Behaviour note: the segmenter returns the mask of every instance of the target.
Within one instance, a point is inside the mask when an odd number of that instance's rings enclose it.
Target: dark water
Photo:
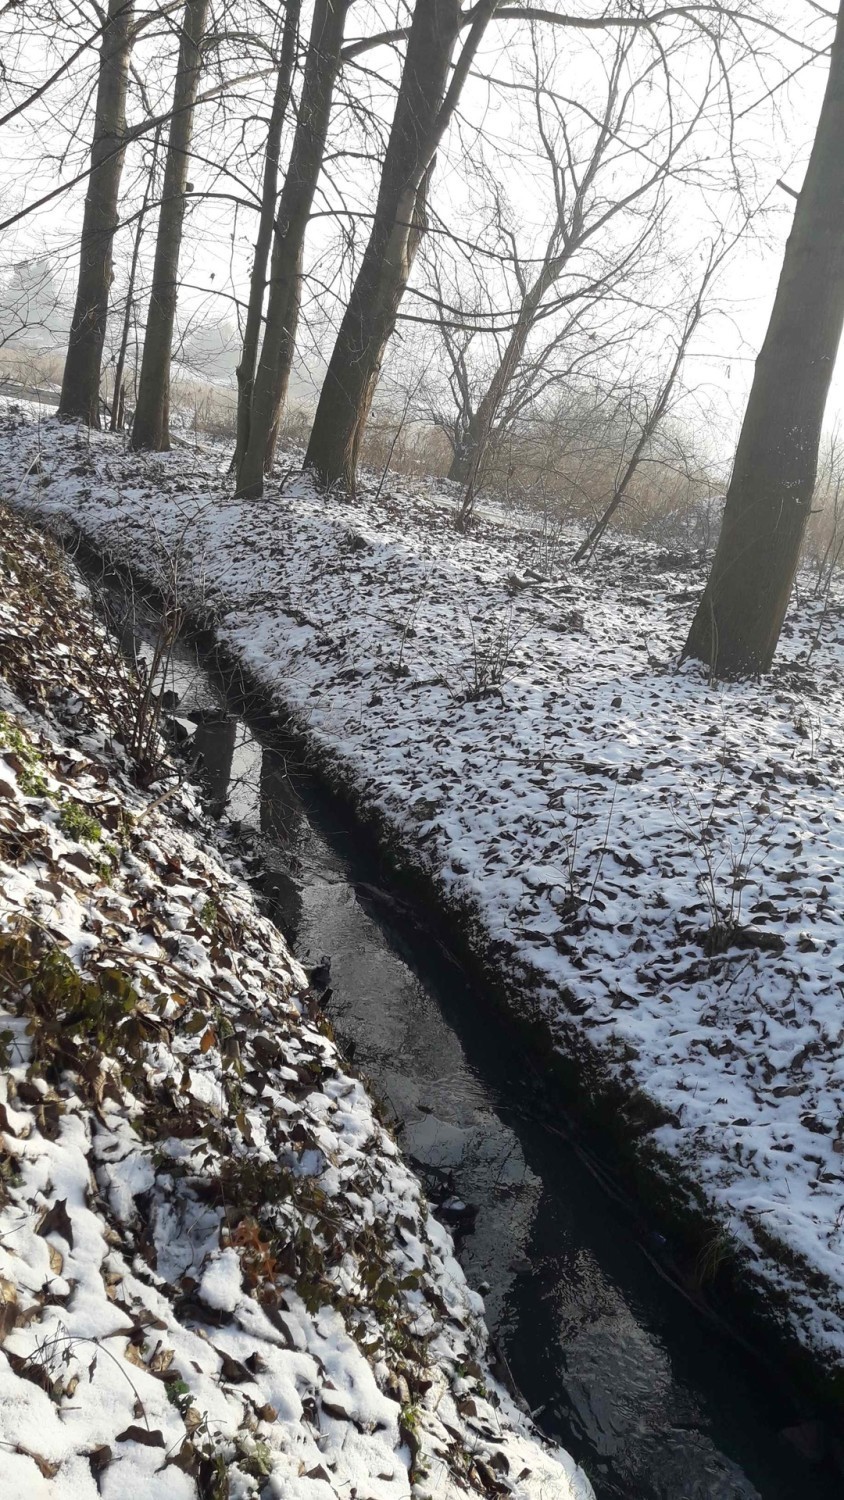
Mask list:
[[[216,690],[186,648],[172,675],[185,730],[197,725],[190,749],[202,752],[207,796],[215,812],[241,824],[254,851],[254,878],[269,910],[306,964],[330,954],[330,997],[325,1001],[340,1040],[394,1117],[400,1141],[434,1193],[468,1204],[459,1254],[471,1284],[485,1291],[488,1320],[510,1372],[543,1429],[572,1452],[589,1475],[601,1500],[842,1500],[844,1482],[823,1465],[810,1465],[781,1433],[807,1419],[767,1371],[709,1323],[658,1270],[659,1238],[648,1230],[646,1215],[608,1191],[592,1161],[568,1134],[556,1100],[517,1044],[419,918],[391,891],[353,826],[283,754],[258,744],[240,719],[226,711]]]

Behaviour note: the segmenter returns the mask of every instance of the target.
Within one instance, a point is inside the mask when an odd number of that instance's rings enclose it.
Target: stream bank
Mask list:
[[[505,1017],[490,1013],[476,973],[457,958],[442,916],[363,832],[359,811],[303,764],[302,741],[267,713],[258,691],[204,641],[180,644],[169,685],[178,732],[190,735],[191,754],[201,753],[209,807],[225,819],[271,914],[325,989],[324,1003],[339,1039],[382,1099],[404,1150],[459,1235],[462,1264],[473,1286],[484,1288],[488,1316],[502,1354],[501,1375],[513,1379],[544,1429],[585,1465],[600,1500],[782,1500],[810,1492],[820,1500],[838,1496],[828,1431],[785,1376],[780,1381],[729,1323],[734,1303],[710,1304],[691,1283],[682,1289],[682,1244],[666,1244],[663,1223],[622,1188],[604,1139],[599,1154],[576,1118],[575,1100],[541,1075],[534,1052]],[[141,638],[156,626],[144,604],[130,628]]]
[[[4,508],[0,562],[0,1019],[0,1494],[30,1500],[271,1500],[409,1500],[460,1500],[506,1493],[516,1500],[593,1500],[593,1488],[567,1454],[545,1442],[490,1369],[482,1298],[470,1289],[445,1233],[361,1081],[346,1070],[309,978],[221,851],[217,834],[155,732],[140,734],[156,704],[92,613],[88,591],[58,549]]]
[[[772,680],[711,690],[694,670],[676,670],[676,645],[694,580],[686,564],[635,538],[624,538],[585,573],[563,567],[535,584],[536,526],[522,512],[487,506],[470,539],[456,537],[441,496],[407,484],[357,505],[319,495],[290,469],[260,512],[228,493],[221,448],[137,458],[115,441],[11,408],[3,425],[0,474],[21,507],[85,536],[99,552],[124,562],[213,631],[270,705],[282,705],[320,776],[370,829],[414,901],[429,911],[489,1002],[498,1001],[606,1144],[606,1154],[685,1248],[686,1279],[728,1292],[731,1320],[753,1302],[770,1364],[798,1366],[841,1417],[844,1358],[844,1216],[841,1209],[844,1088],[838,960],[844,894],[844,605],[829,610],[801,588]],[[737,904],[748,943],[712,955],[710,937]]]

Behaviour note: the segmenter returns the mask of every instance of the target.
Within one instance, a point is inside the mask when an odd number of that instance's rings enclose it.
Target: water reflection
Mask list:
[[[299,943],[304,957],[330,951],[336,1003],[330,1008],[339,1036],[356,1044],[355,1058],[402,1123],[400,1142],[424,1173],[448,1174],[456,1196],[479,1207],[474,1227],[461,1241],[461,1259],[473,1285],[488,1284],[487,1313],[512,1373],[545,1426],[572,1449],[593,1480],[599,1499],[636,1496],[641,1500],[751,1500],[799,1493],[778,1485],[762,1492],[734,1461],[718,1449],[706,1403],[676,1379],[669,1350],[629,1294],[602,1265],[584,1237],[594,1217],[607,1218],[607,1206],[587,1174],[574,1172],[563,1145],[551,1148],[521,1122],[508,1120],[508,1106],[518,1094],[519,1081],[507,1070],[493,1080],[474,1052],[470,1061],[455,1026],[401,955],[385,947],[382,928],[351,894],[334,851],[311,830],[304,868]]]
[[[192,719],[196,726],[193,735],[193,751],[198,758],[199,770],[209,812],[215,817],[221,817],[226,808],[229,798],[238,725],[236,719],[220,719],[219,708],[202,711],[195,708]]]

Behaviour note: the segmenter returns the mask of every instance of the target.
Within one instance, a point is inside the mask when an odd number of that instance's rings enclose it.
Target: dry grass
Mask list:
[[[620,470],[620,436],[594,412],[561,409],[524,425],[486,460],[479,491],[540,523],[550,537],[569,523],[591,524],[610,500]],[[715,546],[724,484],[696,454],[694,437],[676,430],[663,439],[657,460],[643,463],[623,503],[617,523],[620,530],[704,557]],[[363,465],[388,484],[391,474],[407,480],[443,479],[452,458],[446,434],[428,418],[383,408],[374,412],[364,440]],[[818,481],[804,547],[805,561],[816,570],[820,593],[844,559],[844,442],[833,432],[821,457]],[[173,366],[172,407],[181,433],[234,443],[237,395],[234,384],[214,383],[189,370]],[[7,344],[0,348],[0,384],[9,383],[34,396],[60,387],[65,351]],[[311,405],[289,406],[282,422],[281,445],[295,451],[305,449],[313,416]],[[104,371],[103,398],[111,402],[111,369]],[[127,369],[130,412],[133,373]]]

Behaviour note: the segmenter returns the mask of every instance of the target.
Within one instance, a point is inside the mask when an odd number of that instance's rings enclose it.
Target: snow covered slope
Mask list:
[[[527,1500],[590,1500],[590,1484],[564,1453],[547,1446],[488,1370],[482,1300],[467,1286],[452,1247],[358,1079],[345,1072],[306,976],[238,879],[223,868],[195,802],[155,743],[142,765],[129,749],[148,703],[91,613],[87,596],[52,546],[2,510],[0,544],[0,1495],[9,1500],[238,1500],[260,1495],[285,1500],[401,1500],[422,1496],[509,1495]]]
[[[297,476],[262,503],[237,503],[218,475],[219,456],[185,451],[141,460],[112,439],[77,434],[19,411],[4,423],[0,472],[19,503],[79,527],[98,549],[107,549],[211,619],[219,640],[245,662],[275,700],[296,710],[321,763],[376,814],[459,913],[479,953],[496,962],[516,1007],[538,1008],[564,1052],[592,1056],[634,1103],[628,1122],[641,1147],[696,1199],[717,1231],[699,1277],[735,1258],[777,1298],[780,1318],[831,1372],[844,1361],[844,788],[844,605],[803,592],[788,622],[775,672],[765,682],[710,687],[697,667],[675,665],[702,577],[651,547],[622,540],[586,572],[561,566],[549,577],[540,526],[487,512],[468,539],[458,537],[438,496],[401,492],[352,506],[318,496]]]

